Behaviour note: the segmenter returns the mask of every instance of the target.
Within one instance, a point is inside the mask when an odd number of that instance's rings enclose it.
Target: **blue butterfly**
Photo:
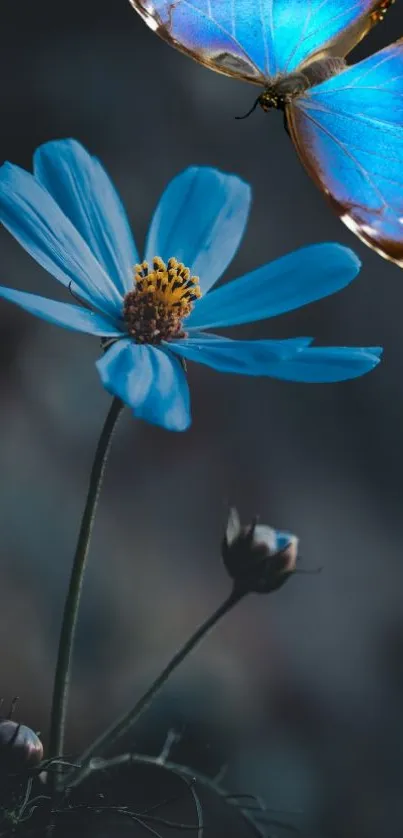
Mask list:
[[[382,255],[403,267],[403,38],[385,49],[353,66],[347,67],[345,56],[384,15],[394,0],[129,0],[151,29],[165,40],[202,64],[218,72],[262,86],[263,90],[256,101],[265,110],[274,107],[284,111],[287,128],[301,160],[311,177],[324,193],[343,222],[363,241]]]

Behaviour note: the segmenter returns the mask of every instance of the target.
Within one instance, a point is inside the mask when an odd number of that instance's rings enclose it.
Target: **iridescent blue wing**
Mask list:
[[[131,4],[152,30],[175,47],[212,69],[225,74],[260,84],[278,73],[290,73],[325,50],[343,58],[382,16],[394,0],[130,0]]]
[[[306,94],[295,99],[287,114],[290,132],[300,157],[312,178],[327,196],[344,223],[367,244],[383,255],[403,267],[403,38],[384,50],[309,90]]]

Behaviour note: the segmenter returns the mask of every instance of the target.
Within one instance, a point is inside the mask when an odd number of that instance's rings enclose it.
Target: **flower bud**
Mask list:
[[[295,570],[297,557],[298,543],[297,537],[287,532],[277,531],[266,525],[258,525],[254,520],[250,525],[242,526],[236,508],[231,508],[222,547],[222,555],[225,566],[236,586],[249,592],[268,593],[281,587]]]
[[[10,719],[0,718],[0,770],[10,774],[28,770],[38,765],[41,761],[43,757],[43,746],[39,738],[35,732],[28,727]]]

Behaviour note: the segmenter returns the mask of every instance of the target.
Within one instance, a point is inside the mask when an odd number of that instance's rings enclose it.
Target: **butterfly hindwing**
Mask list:
[[[290,132],[300,157],[312,178],[327,195],[344,223],[364,241],[383,255],[403,266],[403,38],[394,44],[311,89],[295,100],[288,110],[287,115]]]
[[[291,73],[323,50],[344,57],[377,21],[393,0],[130,0],[131,4],[154,31],[171,44],[213,70],[260,84],[279,73]]]

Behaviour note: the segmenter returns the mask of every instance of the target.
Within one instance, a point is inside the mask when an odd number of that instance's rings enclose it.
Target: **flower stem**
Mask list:
[[[93,525],[107,459],[115,426],[124,404],[116,396],[112,402],[99,439],[93,462],[86,501],[81,523],[65,605],[60,636],[52,702],[49,753],[50,758],[60,758],[63,754],[68,697],[71,673],[72,655],[83,583]]]
[[[80,769],[74,769],[66,776],[65,786],[77,785],[87,773],[92,758],[110,748],[124,735],[130,730],[157,695],[173,673],[191,652],[196,648],[222,617],[228,613],[246,594],[247,590],[235,587],[231,593],[213,613],[194,633],[174,655],[170,661],[149,688],[131,709],[123,715],[108,729],[95,740],[77,761],[80,763]]]

